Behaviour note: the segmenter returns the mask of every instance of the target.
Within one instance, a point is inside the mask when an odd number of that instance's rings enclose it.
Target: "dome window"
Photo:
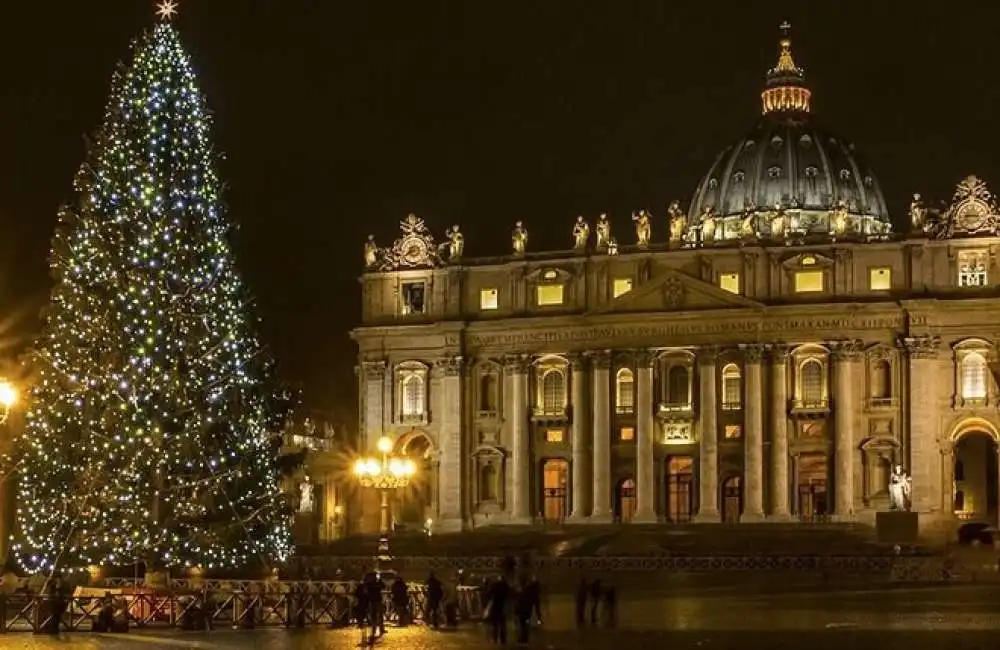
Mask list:
[[[842,181],[846,181],[850,180],[851,176],[850,170],[846,169],[842,169],[839,174]]]
[[[812,138],[808,135],[804,135],[799,139],[800,145],[804,148],[809,148],[812,144]]]
[[[713,190],[717,189],[718,185],[718,180],[715,178],[711,178],[708,184],[708,189]]]
[[[752,140],[747,140],[744,145],[744,149],[749,150],[753,149],[756,143]]]
[[[811,166],[805,168],[805,176],[808,178],[815,178],[818,173],[817,167]]]
[[[769,178],[776,179],[781,177],[781,171],[782,171],[780,166],[773,166],[768,168],[767,172]]]
[[[743,182],[745,178],[745,173],[742,171],[738,171],[733,174],[733,181],[738,184]]]
[[[771,139],[771,143],[772,147],[776,148],[780,148],[783,143],[783,141],[780,137],[776,136]]]

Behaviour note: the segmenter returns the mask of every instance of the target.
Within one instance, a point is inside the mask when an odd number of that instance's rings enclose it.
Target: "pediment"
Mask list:
[[[834,266],[834,260],[831,258],[816,252],[805,252],[799,254],[793,255],[785,259],[781,263],[785,269],[827,268]]]
[[[704,310],[734,308],[763,308],[762,304],[750,299],[724,290],[712,284],[673,269],[668,269],[642,285],[614,300],[610,304],[592,313],[623,312]]]

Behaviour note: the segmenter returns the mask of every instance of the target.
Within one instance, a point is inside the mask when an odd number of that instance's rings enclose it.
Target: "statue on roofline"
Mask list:
[[[578,216],[572,232],[574,239],[574,248],[579,251],[585,249],[589,240],[590,230],[590,226],[585,220],[583,216]]]
[[[912,202],[910,203],[909,213],[911,221],[911,226],[914,231],[919,231],[924,229],[927,215],[927,209],[920,193],[914,193]]]
[[[451,229],[446,231],[446,236],[449,240],[449,261],[458,261],[462,256],[464,249],[464,235],[461,233],[458,225],[453,225]]]
[[[606,214],[602,213],[599,218],[596,226],[597,238],[596,245],[598,249],[602,249],[608,247],[611,240],[611,226]]]
[[[369,235],[364,247],[364,259],[366,268],[370,269],[376,266],[378,249],[374,239],[374,235]]]
[[[637,244],[639,248],[645,249],[649,245],[651,234],[651,219],[649,214],[646,210],[641,210],[637,213],[633,213],[632,219],[635,223]]]
[[[682,241],[686,230],[686,217],[680,207],[680,202],[675,200],[671,202],[668,208],[669,234],[670,242],[677,243]]]
[[[523,221],[516,221],[515,228],[512,237],[513,252],[517,255],[523,256],[525,254],[528,237],[528,231],[523,225]]]

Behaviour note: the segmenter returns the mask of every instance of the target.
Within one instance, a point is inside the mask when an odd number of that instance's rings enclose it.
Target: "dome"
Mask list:
[[[877,180],[850,143],[816,124],[810,109],[811,93],[805,85],[803,71],[793,62],[786,22],[777,66],[768,72],[766,89],[762,92],[763,114],[751,131],[721,153],[697,187],[688,212],[688,223],[693,233],[703,241],[735,239],[745,237],[786,238],[796,235],[860,236],[867,237],[889,234],[891,227],[885,201]]]

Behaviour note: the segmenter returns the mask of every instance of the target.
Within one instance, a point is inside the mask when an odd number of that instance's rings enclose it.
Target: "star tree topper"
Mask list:
[[[177,0],[161,0],[157,5],[156,13],[160,19],[166,22],[172,20],[177,14]]]

